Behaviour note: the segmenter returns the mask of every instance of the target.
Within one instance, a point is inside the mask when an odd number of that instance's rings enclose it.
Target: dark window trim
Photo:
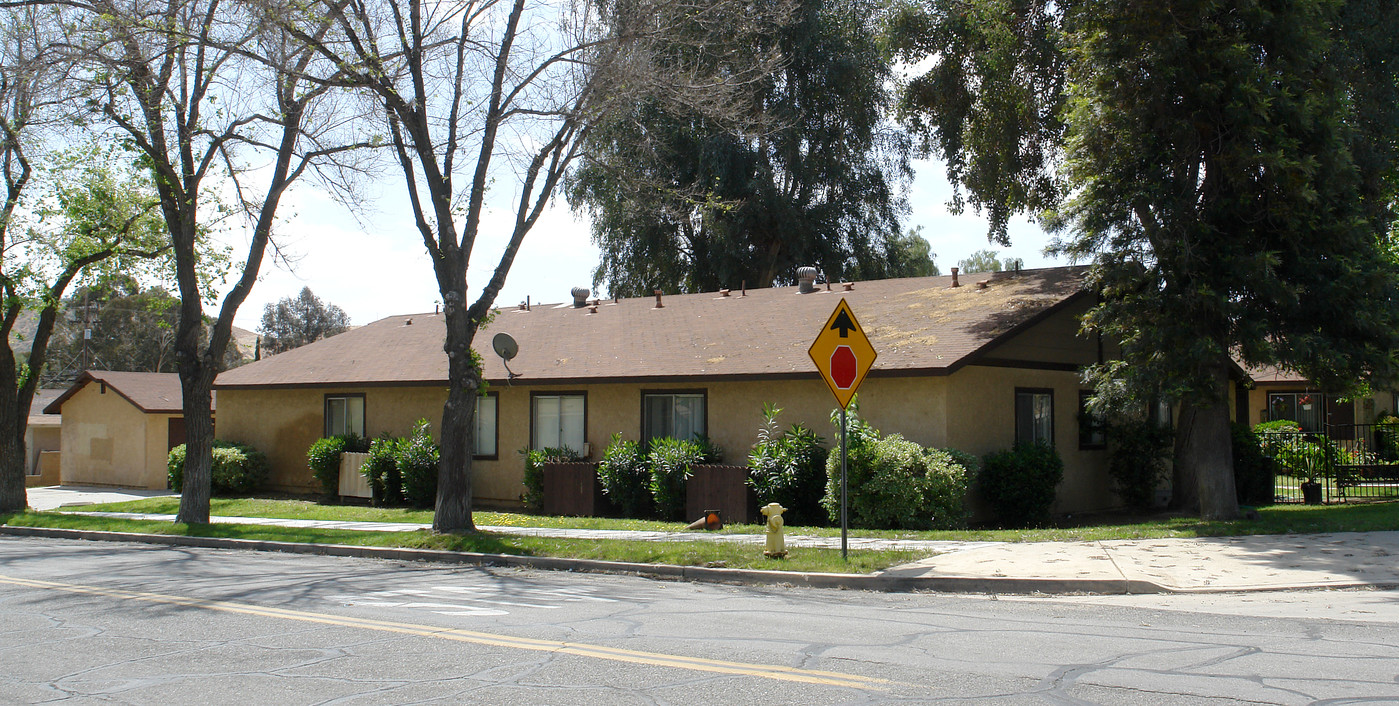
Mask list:
[[[1106,419],[1094,420],[1092,416],[1087,409],[1086,400],[1096,392],[1092,390],[1079,389],[1078,393],[1079,407],[1079,450],[1101,450],[1107,448],[1106,437]],[[1087,440],[1095,430],[1100,435],[1101,441],[1093,442]]]
[[[704,399],[704,424],[706,437],[708,437],[710,428],[708,395],[707,388],[688,388],[684,389],[641,389],[639,400],[639,417],[638,424],[639,438],[646,443],[645,426],[646,419],[645,408],[646,396],[651,395],[701,395]]]
[[[368,407],[365,393],[326,393],[323,397],[323,438],[327,438],[330,436],[328,426],[329,415],[328,404],[331,399],[338,399],[359,398],[365,401],[364,405],[363,434],[359,434],[363,438],[368,438],[369,421],[368,414]]]
[[[535,433],[535,427],[534,402],[536,397],[556,397],[579,396],[583,397],[584,403],[584,419],[583,436],[585,444],[589,444],[588,427],[589,423],[588,402],[587,390],[578,391],[530,391],[530,403],[528,413],[530,421],[528,447],[534,451]]]
[[[493,428],[495,432],[494,445],[497,453],[488,455],[478,455],[473,453],[473,460],[499,460],[499,433],[500,409],[499,391],[493,391],[478,396],[482,397],[495,398],[495,421]],[[473,444],[474,442],[474,433],[473,435]]]
[[[1018,404],[1014,404],[1018,400],[1019,394],[1048,394],[1050,399],[1049,445],[1053,448],[1057,448],[1055,417],[1056,413],[1053,388],[1021,387],[1016,387],[1013,401],[1013,414],[1018,408]],[[1016,439],[1014,443],[1018,444],[1022,442],[1018,437],[1018,418],[1015,422]]]

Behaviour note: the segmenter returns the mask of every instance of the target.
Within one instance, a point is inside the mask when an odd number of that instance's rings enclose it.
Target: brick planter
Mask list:
[[[720,465],[695,465],[686,484],[686,502],[685,521],[693,521],[709,510],[719,510],[725,523],[748,523],[752,515],[752,509],[756,507],[756,499],[746,481],[749,470],[746,466]]]
[[[573,516],[600,516],[606,513],[607,505],[597,478],[597,462],[549,462],[542,465],[543,483],[543,496],[542,511],[548,515]]]

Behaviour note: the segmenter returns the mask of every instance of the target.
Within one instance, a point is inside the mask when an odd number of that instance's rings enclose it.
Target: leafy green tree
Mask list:
[[[909,229],[901,236],[892,241],[887,252],[890,265],[889,277],[917,277],[938,276],[940,272],[935,260],[936,254],[932,252],[930,243],[922,236],[923,226],[919,226]],[[856,273],[852,276],[869,279],[860,273]]]
[[[999,258],[996,250],[981,249],[957,263],[962,274],[1000,272],[1006,269],[1015,269],[1021,266],[1023,261],[1018,258],[1009,258],[1003,262]]]
[[[293,349],[306,344],[344,332],[349,328],[349,316],[335,304],[326,304],[306,286],[296,297],[288,297],[266,305],[259,330],[267,353],[274,354]]]
[[[3,149],[8,196],[0,223],[0,243],[7,255],[0,267],[0,422],[0,512],[22,510],[26,506],[24,438],[33,395],[49,353],[49,346],[65,290],[77,279],[94,276],[98,269],[140,271],[143,261],[167,251],[151,188],[140,176],[121,171],[102,151],[90,149],[44,153],[26,142],[20,121],[5,119],[2,124],[9,139]],[[26,310],[37,315],[25,339],[29,349],[18,349],[13,337],[16,324]],[[30,163],[30,154],[42,153],[41,163]]]
[[[178,323],[179,300],[161,286],[141,291],[103,296],[103,292],[94,288],[76,294],[65,301],[64,316],[55,328],[51,358],[44,374],[45,384],[70,385],[84,369],[147,372],[175,372],[173,342],[175,328]]]
[[[1173,502],[1215,519],[1236,516],[1226,395],[1232,354],[1249,363],[1294,367],[1331,390],[1392,378],[1399,337],[1395,268],[1381,247],[1394,219],[1399,113],[1395,100],[1399,44],[1392,2],[1307,0],[1270,4],[1191,0],[1185,2],[936,0],[904,7],[891,22],[891,44],[905,59],[931,58],[930,69],[912,82],[902,104],[911,126],[948,161],[950,177],[991,217],[991,237],[1005,243],[1005,221],[1014,213],[1046,214],[1045,223],[1065,234],[1058,248],[1073,258],[1094,261],[1091,283],[1102,293],[1085,326],[1121,342],[1121,359],[1090,369],[1091,380],[1106,402],[1140,400],[1161,393],[1179,401]]]
[[[123,371],[175,373],[174,337],[179,317],[179,300],[160,285],[142,290],[138,282],[122,276],[119,289],[100,283],[96,286],[83,288],[67,299],[53,333],[50,359],[43,372],[43,384],[64,386],[72,383],[82,371],[89,369]],[[230,345],[225,352],[224,369],[235,367],[245,360],[239,347]],[[213,326],[213,322],[206,320],[205,336]]]
[[[654,100],[639,102],[612,117],[590,135],[585,159],[567,185],[571,204],[592,214],[593,240],[602,250],[593,285],[617,295],[645,295],[656,289],[691,292],[738,286],[765,287],[795,281],[796,267],[812,264],[833,278],[879,278],[926,272],[932,263],[927,250],[912,251],[922,237],[902,234],[899,221],[909,169],[907,139],[884,119],[892,99],[890,63],[878,47],[875,20],[878,6],[868,0],[799,0],[794,21],[762,40],[786,58],[782,68],[750,87],[762,126],[737,136],[728,124]],[[690,51],[698,62],[717,47],[703,45]]]

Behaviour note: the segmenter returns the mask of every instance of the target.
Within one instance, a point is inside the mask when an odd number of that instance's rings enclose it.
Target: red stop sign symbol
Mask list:
[[[849,346],[841,345],[834,349],[831,355],[831,363],[830,370],[831,378],[836,387],[843,390],[850,389],[857,379],[857,360],[855,354]]]

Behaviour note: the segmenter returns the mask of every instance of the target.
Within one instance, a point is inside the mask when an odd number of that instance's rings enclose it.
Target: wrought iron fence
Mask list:
[[[1323,432],[1266,431],[1258,434],[1264,453],[1275,466],[1275,501],[1280,503],[1293,502],[1321,503],[1365,499],[1399,499],[1399,419],[1388,423],[1327,425]]]

